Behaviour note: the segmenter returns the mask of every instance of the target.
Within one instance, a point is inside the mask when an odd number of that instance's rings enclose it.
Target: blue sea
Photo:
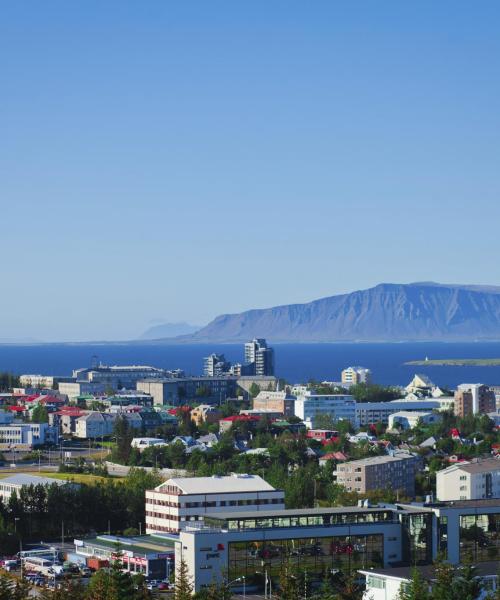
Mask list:
[[[500,384],[500,367],[413,367],[404,365],[405,361],[414,360],[448,358],[500,358],[500,342],[478,343],[393,343],[275,344],[276,374],[291,383],[304,382],[310,379],[323,380],[339,380],[341,370],[350,365],[359,365],[371,368],[375,382],[386,385],[406,385],[416,371],[425,373],[438,385],[453,387],[462,382],[480,382],[490,384]],[[54,374],[69,376],[73,368],[89,367],[94,356],[105,364],[144,364],[171,369],[180,368],[193,375],[202,373],[203,357],[213,352],[222,352],[232,362],[243,361],[243,344],[219,344],[175,345],[156,343],[110,343],[101,344],[0,345],[0,371],[10,371],[17,374],[26,373]]]

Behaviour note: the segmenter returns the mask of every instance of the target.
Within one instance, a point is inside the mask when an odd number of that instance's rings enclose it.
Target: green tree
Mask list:
[[[280,600],[298,600],[299,596],[299,592],[297,579],[294,574],[289,561],[286,561],[281,568],[279,579],[279,596]]]
[[[422,576],[420,572],[417,568],[413,568],[411,573],[411,577],[409,583],[403,583],[400,588],[398,600],[431,600],[432,597],[429,591],[429,584]]]
[[[432,587],[432,600],[455,600],[456,598],[453,585],[455,573],[455,570],[453,566],[440,558],[435,562],[434,569],[434,583]]]
[[[42,404],[37,404],[32,411],[31,416],[31,420],[36,423],[48,423],[48,411],[46,407]]]
[[[173,600],[191,600],[193,595],[193,586],[189,574],[187,565],[184,559],[182,559],[176,571],[176,577],[174,587],[174,596]]]
[[[466,557],[461,566],[456,569],[453,584],[453,596],[458,600],[476,600],[479,596],[482,589],[481,581],[478,577],[477,569],[472,562],[472,557]]]
[[[80,581],[76,580],[77,581],[67,581],[63,583],[61,588],[56,590],[42,589],[38,597],[42,600],[85,600],[86,596],[86,591]]]
[[[249,393],[252,398],[254,398],[259,394],[261,390],[259,385],[257,383],[253,382],[250,387],[249,389]]]
[[[131,444],[134,434],[129,424],[128,420],[124,417],[119,417],[116,421],[114,428],[114,435],[115,433],[117,443],[112,453],[112,459],[122,464],[128,464],[131,452]]]

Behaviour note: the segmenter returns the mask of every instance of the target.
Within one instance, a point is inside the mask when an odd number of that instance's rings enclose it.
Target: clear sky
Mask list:
[[[137,336],[153,322],[186,320],[201,325],[220,313],[304,301],[385,282],[433,281],[499,284],[498,243],[500,232],[500,3],[496,1],[337,1],[249,0],[243,1],[7,0],[0,5],[0,249],[1,264],[0,338],[34,338],[42,340],[126,339]]]

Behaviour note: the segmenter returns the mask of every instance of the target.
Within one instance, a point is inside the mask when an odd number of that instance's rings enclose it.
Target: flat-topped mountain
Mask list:
[[[221,315],[195,333],[178,339],[187,342],[199,342],[212,341],[227,342],[248,340],[254,337],[264,337],[274,342],[398,341],[481,340],[500,340],[500,287],[469,285],[442,284],[426,282],[407,284],[380,284],[372,288],[329,297],[302,304],[292,304],[263,309],[255,309],[236,314]]]

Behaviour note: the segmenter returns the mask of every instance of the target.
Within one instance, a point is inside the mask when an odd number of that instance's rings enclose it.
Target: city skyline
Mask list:
[[[3,285],[0,338],[50,341],[123,340],[136,338],[153,323],[186,321],[202,326],[219,314],[307,301],[389,282],[432,281],[487,284],[500,283],[490,266],[500,209],[497,165],[500,119],[496,106],[500,41],[496,31],[500,8],[495,2],[482,2],[480,10],[465,2],[360,4],[317,2],[313,8],[300,3],[166,3],[90,2],[69,4],[56,0],[47,5],[34,2],[4,4],[0,26],[0,63],[3,75],[0,158],[1,169]]]

